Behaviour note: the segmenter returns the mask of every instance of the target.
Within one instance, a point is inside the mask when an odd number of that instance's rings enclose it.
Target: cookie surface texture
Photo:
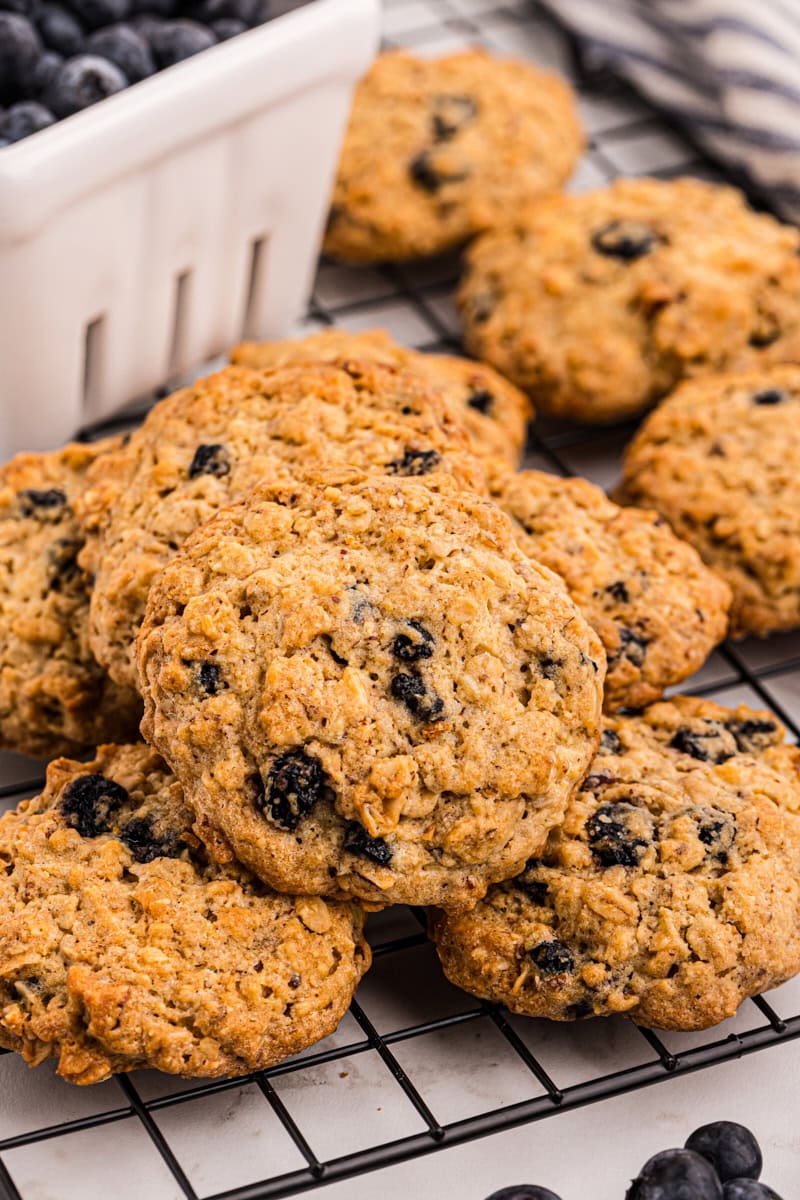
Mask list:
[[[186,784],[187,799],[203,820],[221,831],[250,870],[281,890],[359,897],[372,903],[473,904],[493,878],[506,877],[541,847],[590,761],[598,739],[604,662],[602,647],[554,575],[521,554],[509,519],[487,500],[458,489],[444,477],[436,487],[415,480],[352,475],[347,480],[295,486],[261,486],[199,530],[152,588],[138,656],[146,709],[144,730]]]
[[[23,1055],[31,1066],[56,1056],[60,1075],[74,1084],[93,1084],[115,1073],[145,1066],[188,1077],[234,1075],[270,1066],[334,1031],[370,958],[362,936],[363,913],[354,905],[274,894],[233,863],[215,863],[193,832],[179,785],[155,752],[141,744],[101,747],[94,762],[80,763],[62,759],[51,764],[44,793],[0,818],[0,1037],[0,1044]]]
[[[469,50],[434,60],[421,59],[401,51],[381,55],[358,87],[339,164],[324,248],[327,253],[349,262],[400,261],[439,253],[498,223],[522,203],[558,188],[568,178],[582,149],[583,139],[574,98],[567,84],[554,74],[534,69],[524,62],[493,57],[482,50]]]
[[[89,647],[89,591],[77,559],[83,543],[73,506],[84,487],[87,470],[96,457],[114,445],[111,441],[94,445],[73,444],[52,453],[19,455],[0,469],[0,727],[0,744],[7,748],[43,757],[82,749],[106,738],[135,736],[142,708],[135,694],[113,684],[95,660]]]
[[[545,852],[514,880],[492,889],[471,914],[435,914],[432,930],[446,974],[456,985],[527,1015],[562,1020],[621,1013],[646,1026],[684,1030],[705,1028],[731,1016],[745,998],[780,984],[800,970],[800,882],[798,878],[800,755],[796,747],[783,744],[783,730],[769,713],[723,707],[694,697],[651,705],[639,715],[607,717],[599,753],[582,788],[568,808],[563,827],[551,834]]]
[[[781,366],[763,371],[696,381],[683,385],[647,419],[625,454],[620,498],[629,502],[651,506],[661,512],[679,535],[693,544],[706,562],[727,581],[733,591],[732,634],[737,637],[791,630],[800,626],[800,366]]]
[[[531,403],[521,391],[486,364],[455,356],[423,353],[401,346],[382,330],[373,330],[355,334],[330,328],[298,340],[259,343],[247,341],[234,348],[231,358],[234,363],[256,369],[268,369],[294,362],[337,359],[348,356],[387,363],[421,375],[443,391],[451,402],[470,438],[470,447],[476,455],[491,460],[496,456],[513,468],[517,467],[525,444],[528,424],[534,416]]]
[[[687,377],[800,360],[800,231],[747,208],[743,196],[733,189],[686,178],[677,180],[623,179],[599,191],[544,200],[520,215],[512,213],[506,226],[483,235],[470,246],[459,296],[468,352],[489,362],[531,396],[538,411],[570,419],[600,423],[624,419],[645,410]]]
[[[603,641],[608,660],[604,705],[606,711],[641,707],[661,697],[666,687],[675,685],[698,670],[725,635],[731,594],[725,582],[705,566],[694,548],[674,535],[665,520],[655,512],[617,506],[596,486],[583,479],[560,477],[535,470],[509,474],[495,498],[500,507],[518,521],[529,537],[529,553],[563,578],[572,598]]]
[[[194,529],[262,479],[287,479],[332,464],[346,463],[396,476],[432,477],[442,472],[452,473],[464,487],[484,487],[482,468],[469,451],[467,437],[445,399],[422,380],[386,364],[349,360],[343,364],[302,364],[262,373],[239,367],[228,368],[158,403],[123,448],[96,461],[80,512],[88,540],[81,560],[95,578],[89,619],[92,650],[116,680],[136,687],[133,645],[153,579]]]

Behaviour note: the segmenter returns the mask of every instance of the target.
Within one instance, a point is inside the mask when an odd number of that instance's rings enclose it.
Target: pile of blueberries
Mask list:
[[[0,0],[0,147],[14,143],[145,78],[296,7],[303,0]]]
[[[757,1140],[749,1129],[735,1122],[719,1121],[701,1127],[693,1132],[682,1149],[669,1149],[654,1155],[643,1167],[626,1192],[625,1200],[781,1200],[777,1193],[759,1180],[763,1163],[762,1154]],[[486,1200],[562,1200],[546,1187],[522,1184],[497,1190]]]

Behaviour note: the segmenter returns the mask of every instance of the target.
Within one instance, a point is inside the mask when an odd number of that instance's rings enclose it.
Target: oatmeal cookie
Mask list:
[[[763,371],[699,380],[684,384],[646,421],[626,452],[619,498],[624,501],[651,506],[664,515],[677,534],[693,544],[704,560],[728,582],[733,591],[732,634],[737,637],[791,630],[800,626],[800,366],[780,366]]]
[[[0,469],[0,746],[42,757],[78,751],[105,739],[135,736],[142,708],[136,694],[112,683],[89,650],[89,594],[85,578],[76,561],[83,542],[73,506],[85,485],[86,471],[99,454],[117,444],[109,441],[92,445],[72,444],[49,454],[21,454]]]
[[[704,700],[686,697],[653,705],[640,714],[607,718],[599,752],[583,785],[568,807],[563,826],[552,833],[545,850],[515,879],[492,889],[470,914],[436,913],[431,927],[446,974],[455,984],[525,1015],[562,1020],[622,1013],[645,1026],[682,1030],[703,1029],[731,1016],[744,999],[781,983],[800,971],[800,750],[783,743],[783,730],[771,714],[741,707],[731,710]]]
[[[620,420],[645,410],[686,377],[727,370],[742,370],[800,359],[800,231],[749,209],[738,190],[686,178],[674,180],[624,179],[596,192],[543,200],[518,217],[512,210],[505,226],[482,236],[470,247],[459,297],[468,351],[489,362],[531,395],[539,411],[594,423]]]
[[[59,1074],[72,1083],[92,1084],[116,1073],[147,1066],[186,1077],[233,1075],[266,1068],[334,1031],[371,956],[362,936],[363,913],[355,905],[275,894],[233,862],[217,863],[195,833],[178,784],[155,752],[140,744],[101,747],[94,762],[82,763],[61,759],[50,765],[43,793],[0,818],[0,1045],[22,1054],[31,1066],[56,1056]]]
[[[674,535],[665,520],[655,512],[617,506],[598,487],[580,478],[563,478],[535,470],[507,474],[503,485],[498,487],[495,501],[521,525],[528,536],[525,550],[564,579],[570,595],[603,642],[608,660],[604,700],[605,711],[641,707],[661,697],[667,687],[675,685],[699,669],[726,633],[730,591],[725,582],[705,566],[694,548]]]
[[[605,662],[601,645],[555,576],[518,550],[510,520],[488,500],[460,490],[446,476],[427,486],[417,480],[343,472],[315,483],[260,486],[198,530],[153,586],[139,640],[139,668],[145,703],[144,735],[163,753],[186,788],[187,801],[205,822],[222,832],[243,864],[280,891],[353,896],[377,904],[474,904],[492,880],[509,877],[539,850],[588,767],[597,744]]]
[[[464,487],[485,488],[482,468],[469,451],[467,438],[448,402],[421,379],[388,365],[349,359],[343,363],[291,365],[265,373],[232,366],[173,395],[156,405],[125,446],[99,458],[92,468],[80,511],[88,542],[80,560],[95,579],[90,608],[90,641],[95,654],[117,682],[136,687],[133,646],[151,583],[189,534],[219,509],[237,498],[261,479],[288,479],[330,464],[346,463],[398,476],[432,477],[450,471]]]
[[[527,428],[534,415],[532,404],[523,393],[486,364],[455,356],[418,352],[399,345],[384,330],[373,330],[355,334],[339,329],[327,329],[298,340],[259,343],[245,342],[234,348],[230,357],[234,363],[256,369],[264,369],[304,361],[330,361],[348,356],[391,364],[420,375],[442,390],[453,405],[470,438],[471,449],[477,456],[491,460],[497,457],[513,468],[517,467],[526,442]]]
[[[324,246],[326,252],[348,262],[400,261],[435,254],[456,246],[483,229],[491,228],[526,200],[556,190],[569,176],[584,145],[573,94],[561,78],[521,61],[494,57],[477,48],[433,60],[394,50],[379,57],[358,87],[341,156]]]

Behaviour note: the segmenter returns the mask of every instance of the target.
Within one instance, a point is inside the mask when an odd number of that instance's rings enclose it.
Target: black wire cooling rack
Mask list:
[[[293,1195],[689,1073],[800,1037],[800,1012],[780,1012],[787,1001],[748,1000],[735,1021],[691,1038],[662,1037],[624,1021],[625,1054],[598,1056],[600,1068],[575,1074],[542,1052],[548,1041],[540,1022],[526,1021],[450,988],[441,977],[425,933],[423,912],[394,909],[369,921],[375,962],[338,1034],[296,1059],[243,1079],[188,1083],[146,1073],[106,1083],[102,1101],[74,1106],[68,1085],[45,1078],[46,1104],[29,1099],[20,1118],[14,1093],[25,1069],[10,1055],[0,1056],[0,1195],[9,1200],[106,1195],[91,1184],[92,1145],[117,1142],[123,1124],[129,1144],[149,1145],[160,1184],[144,1183],[141,1194],[202,1200],[242,1200]],[[571,78],[580,95],[591,143],[575,179],[577,188],[597,186],[619,174],[700,174],[710,179],[724,176],[623,86],[588,71],[571,43],[530,1],[500,6],[493,0],[386,0],[385,40],[433,53],[476,42],[552,65]],[[304,331],[335,324],[353,330],[383,325],[400,340],[426,349],[459,350],[457,326],[450,300],[459,269],[455,259],[354,272],[322,262]],[[771,709],[800,741],[800,636],[758,644],[723,645],[686,690],[733,703],[740,699]],[[440,1046],[470,1028],[481,1031],[514,1069],[514,1087],[503,1099],[471,1099],[468,1113],[444,1112],[418,1067],[433,1042]],[[213,1177],[199,1173],[185,1147],[185,1134],[218,1099],[231,1092],[246,1099],[251,1121],[270,1130],[270,1149],[279,1142],[284,1151],[244,1183],[220,1142],[213,1152],[224,1161]],[[605,485],[612,481],[633,426],[601,431],[538,422],[530,437],[529,464],[566,474],[582,473]],[[41,780],[18,759],[0,754],[0,806],[34,791]],[[355,1077],[368,1060],[381,1075],[378,1106],[372,1090],[362,1112],[358,1081],[342,1106],[333,1083]],[[64,1164],[63,1184],[40,1188],[31,1170],[32,1155]],[[364,1113],[391,1105],[391,1093],[403,1105],[404,1120],[390,1119],[390,1135],[371,1126]],[[305,1078],[332,1089],[325,1116],[302,1102]],[[337,1127],[337,1113],[351,1131],[365,1117],[361,1143],[350,1149]],[[118,1171],[139,1172],[140,1158],[121,1150]],[[70,1157],[83,1158],[80,1186],[69,1185]],[[598,1047],[613,1022],[590,1022]],[[415,994],[403,1000],[404,985]]]

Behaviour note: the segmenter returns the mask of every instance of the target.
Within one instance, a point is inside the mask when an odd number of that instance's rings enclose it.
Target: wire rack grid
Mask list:
[[[0,1195],[5,1200],[90,1200],[113,1193],[118,1200],[147,1195],[153,1200],[245,1200],[294,1195],[518,1125],[532,1122],[786,1042],[800,1035],[800,988],[790,985],[746,1003],[735,1018],[702,1035],[657,1035],[620,1019],[564,1027],[517,1018],[495,1006],[475,1000],[445,983],[425,934],[423,912],[396,908],[370,919],[368,930],[376,959],[339,1031],[303,1055],[250,1077],[201,1083],[143,1072],[80,1091],[54,1080],[48,1066],[30,1074],[16,1055],[0,1055]],[[529,0],[385,0],[385,40],[434,54],[475,42],[555,67],[573,80],[591,140],[572,185],[578,191],[601,184],[622,173],[723,175],[624,87],[587,70],[567,37]],[[459,264],[448,258],[418,265],[353,271],[322,262],[309,312],[298,333],[334,324],[355,331],[380,325],[417,348],[459,350],[458,327],[451,301]],[[724,644],[684,690],[770,709],[800,738],[800,635],[759,643]],[[538,422],[531,434],[527,464],[566,474],[582,474],[605,486],[614,480],[631,425],[602,431]],[[0,805],[7,806],[38,789],[42,775],[26,760],[5,753],[0,756]],[[105,1167],[93,1170],[98,1148],[113,1143],[114,1179]]]

